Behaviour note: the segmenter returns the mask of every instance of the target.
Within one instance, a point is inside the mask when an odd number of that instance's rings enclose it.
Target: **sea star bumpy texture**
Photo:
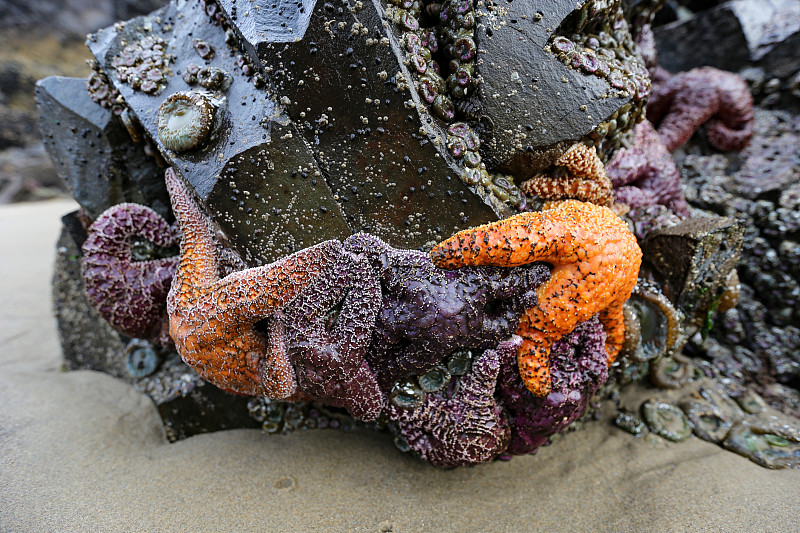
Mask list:
[[[102,213],[88,229],[88,236],[83,245],[82,272],[88,301],[114,329],[127,336],[152,340],[164,344],[169,344],[169,338],[166,334],[166,304],[167,296],[178,262],[178,256],[137,260],[133,252],[134,238],[138,237],[145,243],[167,248],[177,244],[180,234],[176,227],[171,227],[158,213],[146,206],[130,203],[124,203],[113,206]]]
[[[239,271],[220,279],[217,247],[209,225],[186,187],[173,169],[167,169],[166,182],[174,212],[180,223],[182,234],[180,262],[168,296],[167,306],[170,323],[170,334],[182,358],[206,380],[227,391],[245,395],[283,399],[292,396],[296,390],[296,378],[285,348],[285,338],[278,327],[270,328],[270,340],[254,328],[256,322],[267,318],[297,295],[338,258],[342,244],[337,241],[327,241],[293,254],[270,265]]]
[[[683,144],[705,123],[707,136],[712,145],[721,150],[741,150],[749,143],[753,130],[753,99],[746,82],[739,75],[710,67],[702,67],[674,75],[661,84],[654,84],[647,109],[647,117],[656,126],[660,137],[668,150],[672,151]]]
[[[630,148],[619,148],[605,167],[613,186],[615,201],[633,208],[661,204],[681,215],[688,216],[688,208],[680,186],[680,174],[671,155],[649,121],[645,120],[634,127],[634,140]]]
[[[652,233],[660,229],[674,226],[685,220],[685,217],[678,215],[663,205],[654,204],[649,206],[633,208],[625,214],[625,218],[628,222],[629,226],[639,242],[643,241]]]
[[[511,439],[505,452],[514,455],[531,453],[546,442],[549,437],[563,430],[584,413],[591,399],[608,378],[607,354],[605,350],[606,334],[596,317],[576,326],[573,331],[554,343],[550,352],[551,391],[547,396],[538,397],[528,391],[514,365],[514,351],[502,352],[506,358],[501,360],[502,365],[498,378],[498,395],[508,414],[511,430]]]
[[[516,266],[545,260],[554,266],[550,279],[537,290],[538,302],[524,314],[517,332],[524,339],[517,356],[520,372],[528,389],[539,397],[550,393],[549,350],[554,342],[573,330],[575,326],[598,313],[608,335],[606,345],[609,364],[616,358],[624,339],[623,303],[628,299],[636,283],[642,255],[636,240],[627,227],[610,209],[589,203],[569,200],[548,211],[521,214],[513,217],[460,232],[433,248],[430,255],[437,267],[458,268],[471,265]]]
[[[372,369],[380,369],[379,378],[382,387],[387,391],[401,377],[422,373],[430,369],[452,352],[463,348],[476,349],[490,348],[513,334],[524,311],[536,302],[535,290],[547,279],[549,272],[546,266],[540,264],[518,269],[484,268],[463,268],[451,271],[436,268],[428,255],[422,252],[392,248],[379,239],[367,234],[359,234],[346,239],[345,247],[368,258],[382,285],[383,297],[367,359]]]
[[[537,196],[543,199],[552,200],[557,200],[569,198],[590,202],[600,205],[610,205],[612,201],[612,187],[603,165],[594,147],[588,147],[581,143],[576,143],[557,159],[554,165],[565,168],[567,174],[560,176],[552,176],[545,174],[537,175],[521,184],[520,189],[529,196]]]
[[[429,393],[421,405],[414,409],[405,409],[389,405],[389,416],[397,423],[401,437],[421,457],[435,465],[448,467],[472,464],[488,461],[506,449],[510,435],[509,425],[494,397],[502,362],[507,359],[513,360],[514,354],[521,339],[517,337],[515,341],[502,342],[496,349],[487,350],[474,361],[470,372],[441,392]]]
[[[352,253],[345,247],[335,265],[323,273],[283,310],[276,315],[286,328],[289,358],[296,369],[298,384],[301,391],[328,405],[346,408],[353,417],[367,421],[376,420],[383,406],[384,397],[374,373],[365,359],[381,302],[380,284],[370,265],[362,255]],[[340,302],[342,307],[337,316],[330,316]]]

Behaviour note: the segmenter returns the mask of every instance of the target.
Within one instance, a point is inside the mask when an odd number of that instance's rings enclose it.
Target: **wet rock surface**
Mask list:
[[[578,141],[625,104],[632,102],[634,96],[617,90],[605,80],[597,76],[588,76],[578,68],[568,66],[556,57],[557,51],[550,45],[554,36],[582,31],[583,27],[572,22],[576,13],[575,3],[566,0],[543,3],[518,2],[479,10],[475,40],[477,48],[478,71],[484,79],[478,90],[480,105],[490,127],[484,134],[485,155],[496,162],[501,170],[528,179],[554,162],[564,147],[563,141]],[[557,95],[557,98],[543,98],[543,95]]]
[[[794,52],[800,44],[800,5],[792,0],[776,0],[765,2],[754,0],[739,0],[727,2],[689,2],[680,19],[655,28],[660,65],[673,73],[707,65],[740,73],[750,84],[756,99],[766,105],[788,106],[797,109],[800,104],[799,80],[800,62]]]
[[[460,170],[445,147],[447,136],[441,125],[434,121],[409,82],[412,76],[405,64],[399,38],[383,27],[384,6],[371,0],[345,10],[330,3],[312,2],[289,4],[282,11],[281,23],[287,25],[272,36],[271,29],[279,24],[247,8],[247,2],[223,2],[226,13],[240,33],[253,61],[265,66],[267,83],[285,104],[286,111],[309,146],[352,230],[369,232],[398,247],[417,248],[440,240],[456,230],[487,222],[510,211],[474,187],[471,191],[459,178]]]
[[[711,218],[694,217],[670,227],[661,229],[649,234],[641,246],[646,260],[664,279],[664,292],[687,317],[685,327],[698,322],[703,323],[705,317],[697,314],[711,310],[713,304],[727,289],[725,283],[730,272],[735,266],[742,244],[743,227],[736,219],[719,217]]]
[[[126,201],[150,205],[163,216],[169,217],[168,197],[160,175],[161,171],[155,160],[147,155],[141,145],[132,142],[122,122],[109,111],[99,106],[88,97],[85,80],[76,78],[50,77],[37,84],[36,96],[41,115],[40,125],[45,146],[61,178],[66,182],[74,197],[92,219],[110,206]]]

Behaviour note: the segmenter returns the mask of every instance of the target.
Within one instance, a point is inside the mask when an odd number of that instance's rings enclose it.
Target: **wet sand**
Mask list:
[[[368,430],[348,432],[321,430],[271,436],[255,430],[238,430],[198,436],[173,444],[168,443],[155,408],[146,396],[104,374],[88,371],[62,373],[60,352],[50,301],[50,280],[60,215],[75,209],[71,201],[1,206],[0,210],[0,451],[0,531],[385,531],[399,532],[634,531],[798,531],[800,527],[800,470],[771,471],[695,437],[677,445],[658,438],[635,438],[610,424],[611,406],[604,408],[605,417],[530,456],[468,468],[442,471],[397,451],[388,435]]]

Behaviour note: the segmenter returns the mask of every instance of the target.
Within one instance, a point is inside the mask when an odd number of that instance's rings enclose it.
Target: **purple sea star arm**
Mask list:
[[[299,387],[306,393],[333,406],[344,407],[356,418],[363,420],[374,420],[379,416],[383,403],[383,396],[375,376],[365,359],[381,300],[378,280],[365,258],[345,250],[335,265],[281,312],[289,331],[291,359],[296,369]],[[327,318],[341,301],[341,309],[333,324],[327,324]]]
[[[658,133],[667,149],[672,151],[685,143],[705,122],[709,141],[719,150],[741,150],[749,143],[753,129],[753,98],[746,83],[739,75],[710,67],[701,67],[669,77],[661,83],[654,84],[647,110],[648,119],[657,125]]]
[[[613,185],[615,201],[626,204],[633,208],[661,204],[684,216],[688,215],[688,208],[680,186],[680,174],[671,155],[664,145],[650,122],[645,120],[634,127],[634,144],[629,148],[619,148],[605,167]]]
[[[225,390],[244,395],[261,395],[275,399],[287,399],[295,394],[297,385],[294,371],[288,357],[279,327],[271,328],[269,339],[255,326],[263,319],[268,319],[305,289],[338,258],[341,252],[341,242],[327,241],[300,251],[270,265],[235,272],[220,280],[217,244],[212,229],[189,190],[174,169],[167,169],[165,179],[174,212],[180,223],[183,235],[181,243],[181,259],[167,301],[171,336],[181,357],[205,379]]]
[[[424,459],[437,466],[451,467],[486,462],[504,451],[508,443],[510,432],[508,423],[494,397],[501,360],[515,357],[521,338],[515,337],[510,341],[500,343],[496,349],[487,350],[474,362],[470,372],[466,375],[449,390],[428,394],[420,407],[413,409],[405,409],[390,405],[389,410],[390,418],[396,421],[402,437],[414,451]]]
[[[549,437],[565,428],[584,413],[591,399],[606,380],[608,375],[607,358],[605,347],[606,335],[601,323],[595,317],[577,326],[575,330],[552,345],[550,356],[550,370],[552,382],[551,392],[546,397],[536,397],[528,391],[516,370],[514,353],[502,362],[502,370],[498,379],[500,400],[509,413],[509,420],[511,427],[511,439],[506,452],[515,455],[531,453],[547,441]]]
[[[83,246],[82,273],[89,302],[113,328],[128,336],[154,340],[159,337],[166,314],[166,299],[178,262],[178,256],[165,258],[136,261],[132,253],[133,237],[139,237],[164,248],[176,244],[180,234],[176,227],[170,227],[159,214],[145,206],[129,203],[124,203],[113,206],[100,215],[88,230],[88,236]]]

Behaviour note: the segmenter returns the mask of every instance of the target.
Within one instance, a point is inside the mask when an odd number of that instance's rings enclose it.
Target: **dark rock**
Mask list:
[[[59,174],[71,190],[75,199],[93,219],[111,205],[126,201],[142,203],[150,206],[164,216],[170,216],[169,201],[161,176],[162,172],[154,160],[146,155],[142,146],[133,143],[123,124],[109,111],[95,104],[86,92],[86,80],[53,76],[37,82],[36,96],[40,111],[40,126],[45,146]]]
[[[218,23],[210,22],[203,3],[196,2],[180,8],[174,3],[152,14],[101,31],[89,37],[90,48],[133,114],[169,164],[175,167],[205,202],[232,243],[251,265],[271,262],[293,251],[327,239],[346,237],[351,232],[307,146],[273,94],[256,87],[253,66],[226,43],[226,30]],[[181,75],[198,63],[224,72],[227,81],[209,94],[222,103],[216,111],[221,124],[198,148],[179,152],[168,150],[159,139],[157,110],[166,97],[180,91],[191,91],[196,80]],[[152,41],[161,39],[164,65],[159,69],[161,89],[149,94],[120,79],[129,74],[114,66],[115,58],[121,57],[134,63],[136,54],[144,55],[143,42],[152,48]],[[203,61],[187,36],[203,41],[219,52]]]
[[[524,178],[531,177],[554,162],[562,150],[546,150],[582,138],[626,103],[632,101],[631,97],[619,96],[605,80],[568,67],[549,50],[548,42],[554,34],[563,34],[559,27],[576,11],[576,3],[569,0],[554,0],[544,3],[519,2],[503,4],[502,8],[489,8],[478,18],[475,35],[478,52],[478,71],[482,78],[478,91],[483,112],[492,123],[492,132],[482,131],[486,157],[498,161],[500,170]]]
[[[777,200],[780,194],[791,185],[800,182],[800,152],[796,149],[800,144],[800,120],[787,113],[755,110],[754,135],[749,146],[741,154],[742,163],[740,169],[733,174],[737,192],[748,199],[765,199],[773,201]]]
[[[429,246],[458,230],[490,221],[511,211],[476,188],[471,191],[459,178],[461,171],[446,149],[447,135],[430,115],[413,88],[411,73],[403,63],[404,53],[395,35],[383,28],[383,9],[377,1],[367,1],[352,9],[328,9],[321,2],[285,3],[280,10],[268,9],[254,10],[250,1],[221,1],[253,60],[265,67],[268,84],[284,98],[286,111],[311,149],[320,169],[354,232],[367,231],[400,248],[417,248]]]
[[[736,264],[742,245],[743,225],[734,219],[724,217],[706,218],[694,217],[674,226],[660,229],[650,234],[641,246],[646,261],[664,279],[663,292],[687,318],[686,325],[703,326],[707,318],[707,313],[714,310],[714,304],[725,291],[727,277]]]
[[[696,16],[659,27],[654,30],[659,54],[659,65],[670,71],[677,72],[708,65],[724,70],[737,71],[750,66],[760,66],[768,77],[788,78],[800,69],[800,57],[796,54],[800,41],[800,4],[793,0],[773,0],[769,2],[758,0],[736,0],[696,14]]]

